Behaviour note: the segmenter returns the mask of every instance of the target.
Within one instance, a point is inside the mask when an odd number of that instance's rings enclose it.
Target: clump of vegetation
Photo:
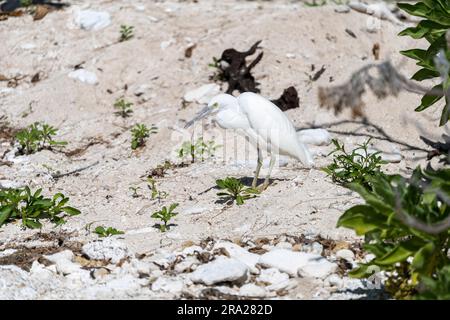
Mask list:
[[[31,0],[20,0],[20,6],[23,7],[28,7],[32,5],[33,3],[33,1]]]
[[[119,41],[122,42],[129,40],[134,37],[134,26],[122,25],[120,27],[120,36]]]
[[[358,234],[365,237],[364,249],[374,254],[376,258],[366,264],[362,264],[358,269],[351,272],[352,277],[367,277],[371,275],[372,266],[377,266],[380,270],[384,270],[388,278],[385,287],[395,298],[406,299],[412,298],[419,292],[422,279],[436,278],[439,270],[446,266],[450,265],[450,260],[448,256],[450,243],[450,176],[450,169],[434,170],[430,168],[424,171],[417,167],[411,177],[407,179],[399,175],[387,175],[380,173],[366,178],[372,188],[369,189],[359,182],[352,183],[347,186],[359,194],[365,201],[365,205],[358,205],[348,209],[338,221],[338,225],[352,229]]]
[[[94,233],[95,233],[100,237],[107,237],[115,235],[119,235],[124,234],[124,232],[111,227],[110,227],[99,226],[95,228]]]
[[[226,177],[228,178],[216,180],[217,187],[223,191],[216,194],[227,202],[231,204],[234,200],[238,206],[244,204],[244,201],[256,197],[260,192],[256,189],[244,186],[241,181],[235,178],[231,177]]]
[[[422,282],[424,287],[421,293],[417,297],[418,299],[431,300],[450,300],[450,266],[446,266],[439,270],[434,277],[423,277]]]
[[[15,137],[20,146],[19,152],[22,154],[31,154],[45,149],[50,150],[54,147],[59,147],[67,145],[67,142],[63,141],[57,141],[53,140],[53,136],[57,135],[57,129],[47,124],[37,122],[18,132]]]
[[[156,182],[152,177],[148,177],[147,181],[148,183],[148,187],[151,192],[151,199],[153,200],[157,199],[159,201],[162,199],[167,197],[168,195],[168,193],[167,192],[158,190],[156,186]]]
[[[386,162],[381,159],[380,152],[369,152],[369,146],[371,139],[368,140],[350,152],[346,151],[344,144],[340,144],[337,140],[333,139],[332,141],[336,148],[327,156],[334,155],[333,163],[322,169],[325,172],[331,177],[333,181],[344,186],[350,183],[358,183],[367,187],[370,185],[369,178],[381,174],[381,166],[386,163]]]
[[[179,213],[174,212],[175,209],[178,205],[178,203],[172,203],[168,209],[166,206],[163,206],[161,210],[154,212],[151,217],[155,219],[159,219],[162,223],[163,224],[158,224],[158,228],[159,228],[161,232],[166,232],[169,228],[169,221]]]
[[[194,163],[196,159],[200,159],[203,162],[206,158],[213,157],[216,151],[221,145],[216,145],[214,141],[212,140],[205,142],[201,136],[197,141],[193,144],[189,141],[184,142],[181,147],[178,151],[178,157],[182,159],[186,159],[186,158],[190,157],[191,163]]]
[[[436,56],[441,50],[444,56],[450,58],[450,53],[447,42],[446,34],[450,26],[450,6],[448,1],[417,1],[415,4],[401,3],[397,5],[409,14],[423,18],[415,27],[407,28],[400,33],[401,36],[409,36],[415,39],[426,39],[429,44],[428,49],[413,49],[400,52],[406,56],[417,61],[417,65],[422,68],[411,77],[417,81],[421,81],[431,79],[442,76],[440,68],[436,63]],[[423,111],[441,100],[445,94],[428,93],[423,97],[420,106],[416,107],[416,111]],[[434,87],[431,91],[447,91],[450,86],[450,82],[448,77],[450,70],[447,66],[444,74],[445,79],[439,84]],[[445,96],[445,104],[440,121],[441,126],[445,125],[450,118],[450,104],[449,97]]]
[[[122,117],[123,118],[129,117],[133,111],[132,109],[133,103],[125,101],[122,97],[121,99],[116,100],[115,104],[114,102],[114,107],[117,111],[116,110],[115,114]]]
[[[23,228],[42,228],[41,219],[47,219],[56,225],[60,225],[65,223],[64,216],[72,216],[80,214],[79,210],[66,205],[70,199],[61,193],[56,194],[51,198],[45,198],[41,193],[43,189],[39,189],[33,193],[28,186],[27,187],[16,189],[4,189],[0,190],[0,227],[6,223],[17,220],[21,220]]]
[[[157,133],[157,129],[154,125],[150,128],[149,128],[144,124],[136,124],[131,130],[132,137],[131,144],[131,148],[134,150],[145,145],[145,139],[149,137],[151,133]]]

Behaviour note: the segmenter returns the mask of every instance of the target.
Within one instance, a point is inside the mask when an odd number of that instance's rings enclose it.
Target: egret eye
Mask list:
[[[219,104],[217,102],[212,105],[213,109],[215,109],[219,108]]]

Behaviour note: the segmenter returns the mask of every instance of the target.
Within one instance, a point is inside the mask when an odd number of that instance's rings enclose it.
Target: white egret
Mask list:
[[[227,94],[220,94],[212,98],[207,106],[200,111],[194,118],[186,124],[185,128],[190,127],[193,123],[210,115],[214,115],[214,119],[222,129],[242,129],[251,142],[256,145],[258,156],[257,165],[253,181],[252,186],[256,187],[263,159],[262,158],[261,146],[266,145],[270,158],[269,170],[261,189],[263,190],[267,188],[269,184],[269,179],[275,163],[275,158],[276,154],[285,155],[292,157],[300,161],[305,165],[309,167],[314,164],[312,157],[306,146],[301,142],[291,121],[284,112],[283,112],[274,104],[260,95],[249,92],[244,92],[237,97]]]

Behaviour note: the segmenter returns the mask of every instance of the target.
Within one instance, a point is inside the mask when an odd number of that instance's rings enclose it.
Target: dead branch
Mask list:
[[[82,171],[90,168],[99,164],[99,161],[97,161],[89,165],[82,167],[76,169],[65,173],[59,173],[53,174],[51,175],[53,179],[57,179],[66,176],[78,173]]]

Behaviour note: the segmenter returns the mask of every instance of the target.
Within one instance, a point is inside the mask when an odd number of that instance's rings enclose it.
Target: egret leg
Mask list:
[[[262,153],[258,144],[257,149],[258,157],[257,162],[257,166],[255,172],[255,176],[252,183],[252,188],[256,188],[259,175],[261,167],[262,167],[262,163],[263,159],[262,157]]]
[[[262,191],[266,189],[269,185],[270,177],[272,171],[275,164],[275,161],[276,159],[274,154],[271,154],[271,157],[269,166],[268,173],[264,182],[260,190]]]

